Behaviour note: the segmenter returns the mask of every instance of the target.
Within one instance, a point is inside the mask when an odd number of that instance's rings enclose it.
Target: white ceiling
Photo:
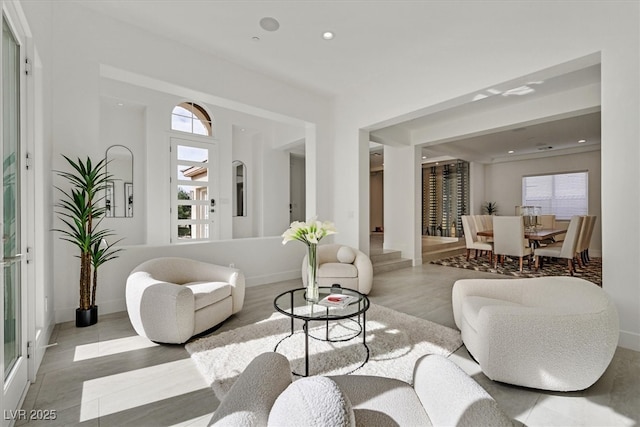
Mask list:
[[[572,90],[586,87],[589,92],[600,93],[600,64],[595,64],[572,71],[563,71],[555,75],[529,75],[525,80],[529,82],[527,86],[520,82],[509,82],[471,94],[451,108],[446,108],[373,131],[371,135],[374,140],[394,139],[399,144],[423,145],[423,163],[429,163],[448,158],[454,158],[485,163],[489,163],[588,151],[600,149],[601,138],[600,112],[599,108],[575,112],[558,117],[553,115],[530,123],[516,123],[504,128],[492,130],[476,135],[445,140],[434,145],[427,144],[418,136],[426,134],[429,128],[442,123],[456,123],[465,117],[496,110],[503,112],[507,109],[513,109],[524,103],[534,103],[554,95],[554,100],[573,95]],[[510,89],[523,87],[523,85],[531,88],[532,92],[519,96],[504,96]],[[382,159],[378,154],[371,157],[373,167],[379,166]],[[374,146],[372,150],[379,153],[382,148]],[[484,98],[473,101],[478,95]]]
[[[484,37],[488,40],[499,40],[502,26],[512,24],[505,17],[518,15],[522,7],[528,14],[545,12],[525,2],[514,2],[491,5],[486,2],[472,1],[463,3],[421,0],[407,1],[369,1],[355,0],[331,1],[301,0],[294,1],[146,0],[72,0],[78,4],[163,37],[172,39],[288,83],[329,96],[348,93],[373,81],[384,81],[385,75],[394,76],[401,68],[425,69],[446,59],[452,43],[468,37]],[[528,127],[524,131],[516,132],[502,129],[500,133],[458,141],[426,149],[425,154],[431,157],[448,153],[455,157],[468,156],[468,160],[491,161],[504,156],[505,150],[514,149],[521,155],[525,149],[534,154],[540,144],[565,148],[571,140],[587,139],[589,144],[599,144],[599,113]],[[423,117],[393,124],[408,132],[414,132],[430,120],[444,118],[478,108],[486,108],[497,102],[517,102],[517,97],[493,96],[478,102],[468,101],[453,108],[431,111]],[[555,80],[545,79],[545,85],[534,85],[538,96],[599,80],[599,66],[596,77],[592,71],[563,78],[560,74]],[[272,17],[278,20],[280,28],[272,32],[262,29],[259,24],[262,17]],[[523,33],[538,33],[539,29],[525,19],[516,24]],[[335,31],[335,39],[328,41],[320,37],[325,30]],[[518,86],[512,86],[496,87],[501,93]]]

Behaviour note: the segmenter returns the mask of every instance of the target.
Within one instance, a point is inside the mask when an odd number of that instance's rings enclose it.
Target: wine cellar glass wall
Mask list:
[[[462,230],[461,215],[469,215],[469,163],[461,159],[439,165],[423,165],[422,173],[423,191],[423,198],[422,221],[423,235],[454,237],[462,236]]]

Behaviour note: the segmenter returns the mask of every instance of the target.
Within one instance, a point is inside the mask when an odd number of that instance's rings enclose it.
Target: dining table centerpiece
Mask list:
[[[292,222],[287,230],[282,235],[284,244],[290,241],[297,240],[307,245],[308,254],[307,259],[308,264],[307,273],[307,286],[305,296],[306,300],[312,302],[318,302],[319,298],[319,293],[317,277],[318,264],[317,255],[317,246],[321,239],[328,235],[335,234],[336,230],[334,224],[328,221],[319,221],[315,218],[303,222],[297,221]]]

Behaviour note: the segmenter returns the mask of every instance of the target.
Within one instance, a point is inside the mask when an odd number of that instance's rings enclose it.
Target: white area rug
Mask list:
[[[448,356],[462,345],[460,333],[450,328],[377,305],[372,304],[367,312],[366,339],[370,352],[368,362],[359,368],[366,357],[366,349],[362,343],[362,335],[345,342],[327,342],[309,338],[309,375],[336,375],[345,374],[374,375],[395,378],[411,383],[415,361],[424,354],[437,354]],[[286,356],[295,372],[304,373],[304,335],[301,322],[296,321],[294,336],[284,339],[291,331],[290,318],[275,312],[270,318],[258,323],[201,338],[186,345],[191,357],[219,399],[223,397],[247,365],[260,353],[272,351],[278,344],[278,352]],[[357,325],[353,322],[343,320],[338,324],[330,323],[330,338],[335,339],[353,333]],[[325,337],[325,322],[310,322],[311,335]]]

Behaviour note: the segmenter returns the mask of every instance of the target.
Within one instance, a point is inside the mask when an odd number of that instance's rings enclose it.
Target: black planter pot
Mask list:
[[[76,327],[85,327],[93,325],[97,323],[98,319],[98,306],[95,306],[87,310],[83,310],[79,308],[76,309]]]

